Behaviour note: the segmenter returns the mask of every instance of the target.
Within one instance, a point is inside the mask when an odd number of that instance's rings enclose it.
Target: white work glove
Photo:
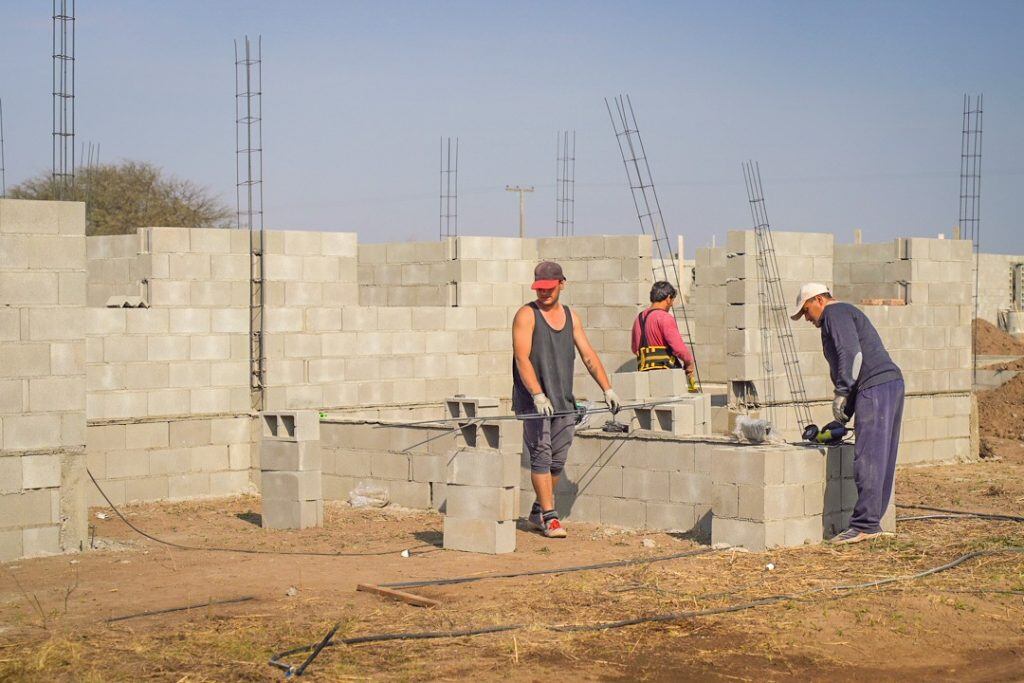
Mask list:
[[[838,421],[845,424],[849,418],[845,413],[845,409],[848,397],[836,395],[834,399],[832,409],[834,418]]]
[[[542,393],[534,394],[533,397],[537,414],[545,416],[550,416],[555,413],[553,405],[543,392]]]
[[[617,413],[621,406],[621,401],[613,389],[610,388],[604,392],[604,398],[613,415]]]

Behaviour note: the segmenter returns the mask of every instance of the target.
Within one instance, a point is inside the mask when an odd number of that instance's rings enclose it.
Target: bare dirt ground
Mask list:
[[[442,602],[439,608],[417,608],[353,590],[358,582],[376,583],[538,569],[668,554],[699,546],[672,535],[622,533],[587,525],[571,525],[568,540],[551,540],[520,530],[516,554],[492,557],[439,550],[441,516],[420,512],[352,510],[340,504],[330,505],[324,529],[271,533],[258,528],[259,499],[242,497],[219,501],[131,506],[124,511],[135,525],[161,538],[187,544],[284,551],[382,552],[362,557],[316,557],[180,550],[143,539],[115,517],[93,518],[98,543],[111,549],[16,562],[0,568],[0,680],[150,681],[279,680],[284,674],[266,664],[270,654],[318,640],[340,619],[339,638],[376,633],[462,629],[501,624],[523,624],[521,630],[482,636],[330,647],[313,663],[305,676],[313,680],[367,679],[477,679],[746,680],[1021,680],[1024,676],[1024,554],[989,554],[927,578],[858,591],[825,591],[745,611],[589,632],[554,633],[549,625],[593,625],[615,619],[729,606],[761,598],[917,572],[976,549],[1024,546],[1024,524],[973,519],[902,522],[898,536],[841,548],[821,546],[765,553],[725,551],[628,567],[410,589]],[[993,438],[988,459],[979,463],[900,470],[897,485],[900,502],[1015,514],[1024,510],[1024,443]],[[193,609],[108,622],[112,618],[190,605]],[[204,607],[205,602],[252,596],[250,601]]]
[[[1024,355],[1024,343],[1018,341],[995,325],[985,320],[975,318],[973,328],[977,353],[981,354],[1002,355]]]

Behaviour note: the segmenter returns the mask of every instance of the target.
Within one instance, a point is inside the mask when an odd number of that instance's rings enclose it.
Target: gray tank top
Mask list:
[[[563,306],[566,314],[565,324],[561,330],[554,330],[547,322],[535,302],[529,302],[529,306],[533,309],[535,319],[530,360],[536,372],[543,391],[551,401],[556,412],[562,413],[575,411],[575,400],[573,394],[573,379],[575,355],[572,314],[567,306]],[[513,411],[517,414],[529,414],[537,412],[532,396],[523,383],[513,357],[512,367],[513,383]]]

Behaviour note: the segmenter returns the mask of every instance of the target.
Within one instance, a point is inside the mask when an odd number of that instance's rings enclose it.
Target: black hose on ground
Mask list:
[[[427,586],[436,586],[460,584],[493,579],[502,579],[553,574],[559,574],[618,567],[659,562],[717,552],[727,548],[700,548],[668,555],[644,558],[645,557],[594,564],[506,573],[459,577],[429,580],[400,582],[379,584],[383,587],[392,588],[411,588]]]
[[[811,595],[834,591],[827,599],[839,598],[852,591],[867,589],[894,583],[914,580],[950,570],[972,559],[984,556],[1008,553],[1024,553],[1024,547],[1006,547],[974,551],[962,555],[946,563],[909,575],[894,576],[862,583],[846,584],[817,588],[794,594],[778,594],[739,604],[710,609],[648,615],[635,618],[592,624],[547,625],[542,628],[558,632],[573,632],[598,631],[649,623],[677,621],[748,610],[781,602],[799,600]],[[288,678],[297,673],[298,669],[281,661],[285,657],[304,652],[321,651],[336,644],[353,645],[364,643],[403,640],[437,639],[479,635],[525,629],[525,624],[501,625],[471,629],[444,631],[377,634],[332,640],[331,635],[337,631],[340,621],[324,639],[313,644],[298,647],[273,655],[268,664],[285,672]],[[308,656],[301,666],[304,672],[314,657]]]
[[[193,546],[165,540],[154,536],[136,526],[126,518],[118,508],[112,502],[90,471],[86,469],[87,473],[97,489],[113,511],[127,526],[140,535],[156,543],[182,550],[271,555],[335,557],[360,557],[392,555],[407,550],[412,554],[422,554],[438,551],[438,547],[428,544],[424,544],[410,548],[403,548],[378,551],[355,552],[286,551],[221,547],[213,546]],[[419,552],[413,552],[424,548],[430,548]]]
[[[1024,522],[1024,516],[1008,515],[996,513],[991,513],[957,510],[919,505],[898,503],[896,507],[900,508],[920,510],[939,513],[945,513],[956,516],[976,517],[980,518],[1007,521],[1020,522]]]

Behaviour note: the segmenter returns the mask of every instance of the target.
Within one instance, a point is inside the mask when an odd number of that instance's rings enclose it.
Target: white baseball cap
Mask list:
[[[797,320],[801,317],[804,305],[806,301],[820,294],[827,294],[831,291],[825,284],[813,282],[803,284],[796,298],[795,306],[791,315],[791,320]]]

